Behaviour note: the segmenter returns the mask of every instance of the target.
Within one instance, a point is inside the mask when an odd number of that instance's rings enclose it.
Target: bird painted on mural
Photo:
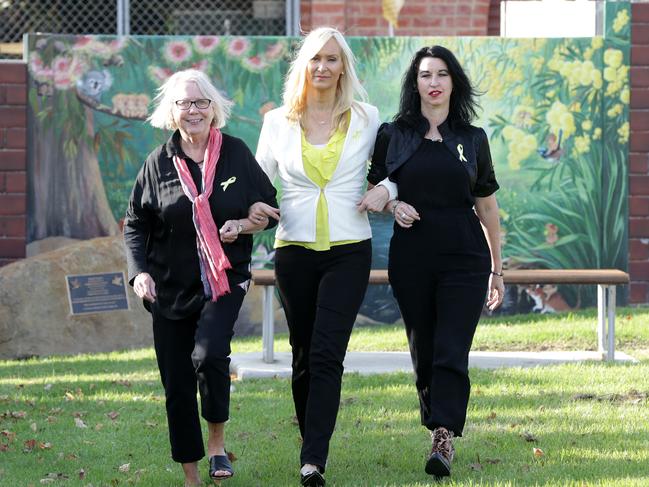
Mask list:
[[[555,134],[551,133],[547,136],[546,141],[546,147],[542,147],[537,150],[540,155],[546,160],[550,162],[555,162],[559,160],[564,151],[561,147],[561,144],[563,132],[560,128],[558,138]]]

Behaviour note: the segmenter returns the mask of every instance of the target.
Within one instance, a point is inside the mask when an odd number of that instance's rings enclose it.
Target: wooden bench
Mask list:
[[[565,284],[598,285],[598,317],[597,324],[598,340],[597,349],[607,361],[615,360],[615,323],[616,301],[616,285],[629,284],[629,275],[625,272],[613,269],[562,269],[560,270],[505,270],[504,275],[504,282],[509,285],[540,284]],[[274,270],[254,270],[252,279],[255,285],[264,287],[263,294],[263,320],[262,325],[263,359],[265,363],[272,363],[274,359],[274,321],[273,304],[275,280]],[[377,284],[384,285],[389,283],[387,269],[375,269],[370,272],[369,285]]]

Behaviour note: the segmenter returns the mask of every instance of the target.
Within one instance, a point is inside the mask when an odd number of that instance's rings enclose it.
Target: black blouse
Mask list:
[[[443,139],[443,144],[446,148],[448,155],[454,158],[465,171],[469,179],[469,188],[473,197],[487,197],[499,189],[494,170],[487,136],[484,129],[470,125],[457,125],[452,128],[447,120],[437,127]],[[378,132],[367,180],[372,184],[376,184],[388,175],[392,181],[396,181],[394,175],[401,166],[409,161],[417,151],[425,140],[424,136],[429,127],[428,121],[422,117],[421,125],[414,127],[410,127],[399,122],[385,123],[381,125]]]
[[[201,168],[183,153],[180,144],[180,135],[177,130],[168,141],[151,152],[137,175],[124,221],[124,235],[128,268],[128,278],[131,285],[138,273],[148,272],[156,283],[156,311],[170,319],[184,318],[200,310],[206,299],[201,281],[195,229],[192,217],[192,204],[183,192],[172,158],[176,154],[185,159],[197,188],[201,188]],[[251,205],[259,200],[277,208],[276,190],[243,141],[223,133],[221,152],[217,164],[213,191],[209,199],[212,215],[218,229],[228,220],[246,218]],[[223,249],[232,267],[227,272],[230,288],[251,278],[250,267],[253,237],[242,233],[232,244],[223,244]],[[145,307],[150,310],[152,305],[145,301]],[[277,223],[270,218],[269,227]]]
[[[463,166],[443,143],[424,139],[417,150],[408,160],[393,173],[392,178],[398,184],[399,198],[415,207],[420,213],[424,213],[428,210],[436,210],[462,208],[471,209],[475,203],[475,198],[470,186],[470,180],[467,172]]]

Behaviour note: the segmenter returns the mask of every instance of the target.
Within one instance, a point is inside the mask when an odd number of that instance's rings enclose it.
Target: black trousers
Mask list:
[[[367,287],[371,262],[371,240],[366,240],[358,243],[336,246],[327,251],[313,251],[296,245],[276,249],[275,268],[277,284],[289,327],[293,358],[292,363],[292,390],[296,413],[303,441],[300,459],[302,465],[308,463],[317,465],[325,469],[330,441],[333,432],[339,407],[344,358],[353,326]]]
[[[458,247],[455,254],[430,252],[435,244],[429,243],[444,237],[439,235],[423,240],[416,234],[407,235],[408,230],[398,230],[391,242],[389,262],[389,279],[404,321],[415,375],[415,381],[419,399],[422,424],[430,429],[442,426],[461,436],[465,423],[470,390],[470,381],[468,371],[468,357],[475,331],[485,302],[490,272],[490,257],[483,237],[464,255]],[[423,242],[429,250],[415,248]]]
[[[180,463],[188,463],[200,460],[205,454],[197,403],[197,387],[201,398],[201,416],[210,423],[222,423],[229,419],[230,383],[230,342],[233,335],[233,328],[246,292],[240,286],[231,286],[231,293],[223,296],[215,302],[206,302],[200,312],[181,320],[169,320],[153,309],[153,330],[155,351],[166,400],[166,408],[172,456],[173,460]]]

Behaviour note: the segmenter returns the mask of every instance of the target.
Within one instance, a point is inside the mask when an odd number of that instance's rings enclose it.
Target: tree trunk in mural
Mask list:
[[[111,212],[105,192],[97,157],[92,147],[88,146],[87,141],[92,139],[94,135],[92,109],[84,107],[86,137],[79,137],[72,133],[70,138],[79,142],[75,150],[67,152],[74,156],[67,156],[64,148],[65,140],[55,140],[55,131],[50,127],[44,135],[41,130],[38,138],[32,138],[35,142],[32,163],[32,182],[29,195],[30,205],[29,240],[33,241],[53,236],[63,236],[82,239],[119,234],[119,228]]]

